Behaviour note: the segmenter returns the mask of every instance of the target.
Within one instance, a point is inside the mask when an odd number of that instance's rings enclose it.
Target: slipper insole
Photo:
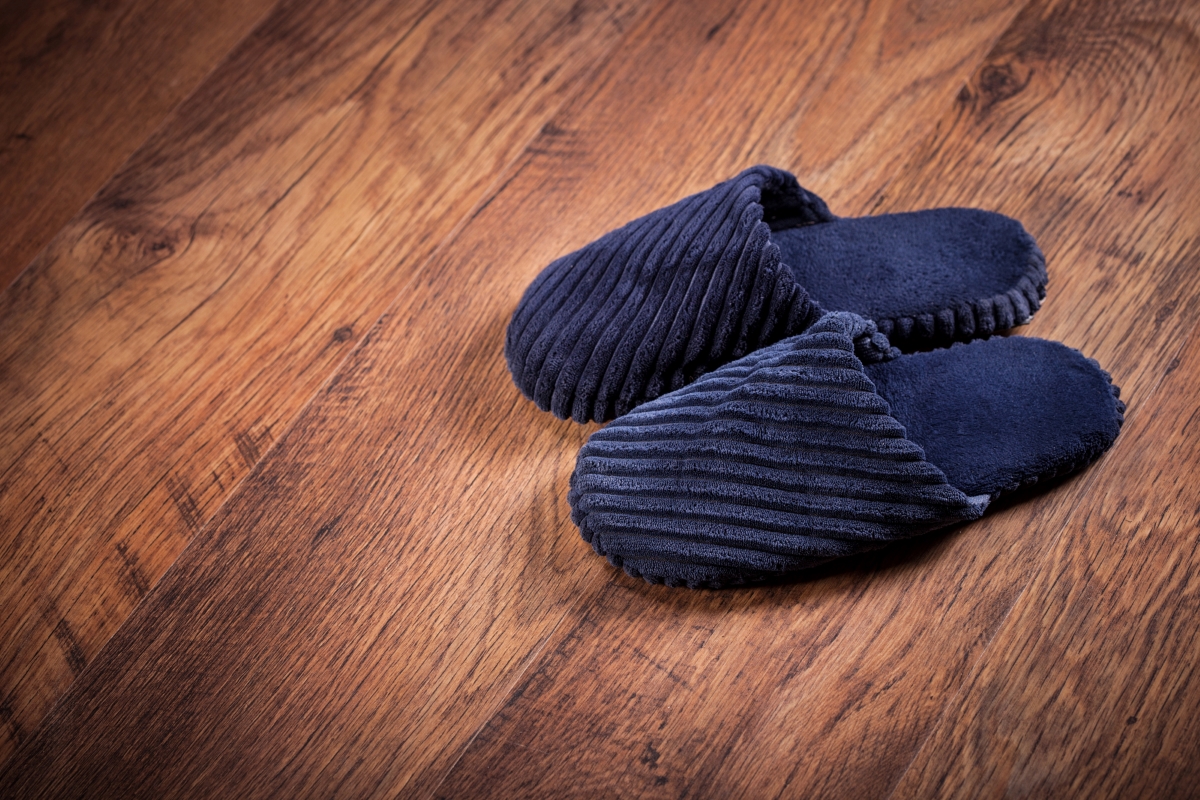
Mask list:
[[[990,494],[1084,465],[1110,446],[1119,431],[1122,410],[1107,375],[1092,361],[1064,345],[1040,338],[995,338],[865,366],[865,371],[906,431],[907,437],[924,449],[927,460],[942,470],[951,484],[969,496]]]
[[[1000,214],[973,209],[941,208],[932,210],[844,219],[772,232],[772,239],[778,244],[783,262],[790,267],[798,282],[822,308],[832,311],[851,311],[875,320],[909,317],[992,297],[1013,289],[1028,272],[1035,243],[1018,222]]]

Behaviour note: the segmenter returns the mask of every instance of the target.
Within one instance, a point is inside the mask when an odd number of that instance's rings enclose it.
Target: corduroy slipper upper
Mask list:
[[[859,218],[837,219],[819,197],[803,189],[789,172],[760,165],[710,189],[638,219],[549,265],[527,289],[508,326],[504,353],[517,386],[543,410],[579,421],[612,419],[727,362],[806,329],[826,310],[852,311],[873,320],[901,349],[917,349],[982,337],[1027,321],[1044,297],[1046,273],[1042,254],[1018,221],[987,211],[951,208]]]
[[[1064,345],[1031,337],[996,338],[903,356],[866,320],[850,313],[831,313],[805,331],[715,370],[690,385],[647,403],[592,435],[579,454],[569,493],[573,519],[595,550],[631,575],[672,585],[716,587],[759,582],[929,531],[976,519],[999,495],[1081,469],[1111,446],[1122,424],[1124,408],[1118,390],[1098,364]]]

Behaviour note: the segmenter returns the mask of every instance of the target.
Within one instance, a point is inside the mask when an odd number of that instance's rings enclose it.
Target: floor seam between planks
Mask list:
[[[508,686],[503,692],[498,694],[492,708],[470,736],[466,740],[460,750],[442,776],[431,789],[427,797],[436,797],[439,789],[444,785],[480,734],[503,709],[529,673],[531,668],[536,667],[547,646],[554,640],[556,634],[567,616],[576,610],[574,607],[567,607],[536,648],[527,655],[521,668],[516,671]]]

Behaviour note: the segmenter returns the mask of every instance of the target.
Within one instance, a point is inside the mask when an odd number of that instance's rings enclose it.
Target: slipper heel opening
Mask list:
[[[945,208],[858,218],[843,218],[829,223],[774,231],[773,236],[783,260],[812,299],[825,310],[851,311],[876,321],[895,346],[907,351],[985,337],[1028,321],[1045,295],[1046,275],[1044,258],[1033,239],[1017,221],[1003,215],[976,209]]]
[[[1095,460],[1113,444],[1123,421],[1124,406],[1108,375],[1094,361],[1059,343],[1039,339],[1015,337],[986,340],[869,365],[865,369],[880,395],[890,404],[892,414],[905,427],[907,437],[922,447],[929,462],[941,469],[951,484],[970,497],[985,495],[991,499],[1078,470]]]

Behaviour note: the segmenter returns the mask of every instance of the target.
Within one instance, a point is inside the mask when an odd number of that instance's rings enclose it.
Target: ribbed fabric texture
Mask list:
[[[647,215],[550,264],[526,291],[508,327],[505,352],[515,382],[541,409],[579,421],[611,419],[751,351],[802,331],[825,311],[850,311],[871,319],[902,349],[918,350],[989,335],[1027,321],[1045,296],[1046,263],[1034,240],[1015,219],[978,209],[947,208],[845,219],[836,218],[821,199],[801,187],[789,172],[759,165],[704,192]]]
[[[771,230],[834,220],[821,199],[802,189],[790,173],[761,165],[745,171],[733,179],[643,217],[550,264],[527,289],[508,327],[505,350],[508,366],[518,387],[543,410],[579,421],[612,419],[655,397],[685,385],[715,367],[807,328],[821,313],[780,260],[779,247],[771,240]]]
[[[569,495],[573,519],[595,551],[633,576],[674,585],[718,587],[759,581],[981,516],[989,498],[971,498],[948,483],[945,476],[906,435],[864,372],[863,362],[897,357],[871,323],[850,313],[828,314],[807,331],[712,372],[690,386],[643,405],[592,436],[580,452]]]

